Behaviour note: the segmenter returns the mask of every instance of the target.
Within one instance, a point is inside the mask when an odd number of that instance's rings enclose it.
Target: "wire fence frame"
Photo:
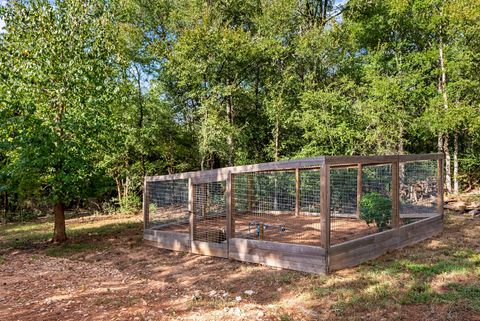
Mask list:
[[[234,190],[233,196],[232,221],[235,231],[235,237],[240,238],[296,244],[313,245],[320,246],[320,215],[319,211],[320,205],[320,169],[304,169],[268,171],[243,173],[233,175],[232,189]]]
[[[187,209],[190,214],[190,230],[193,241],[192,220],[198,212],[198,196],[192,201],[192,195],[202,195],[200,191],[202,184],[214,184],[222,181],[221,195],[223,199],[225,227],[219,235],[217,242],[227,242],[231,239],[239,236],[235,230],[235,211],[242,207],[249,206],[248,189],[241,191],[242,185],[248,187],[249,183],[248,175],[267,176],[275,176],[274,172],[287,172],[291,181],[297,181],[294,185],[290,185],[287,195],[288,204],[280,203],[277,207],[288,206],[288,211],[295,213],[307,212],[318,216],[318,236],[320,240],[317,246],[323,247],[327,253],[330,246],[335,245],[335,220],[341,215],[332,210],[332,192],[331,183],[336,181],[335,172],[341,168],[345,168],[349,178],[357,177],[356,183],[348,187],[348,193],[354,200],[348,200],[349,214],[352,218],[359,218],[359,185],[361,189],[361,194],[365,193],[365,187],[366,183],[358,182],[359,178],[369,180],[358,173],[363,173],[364,168],[382,167],[389,166],[391,183],[389,190],[392,207],[389,228],[396,230],[407,223],[399,217],[405,212],[405,204],[402,200],[402,189],[406,183],[401,176],[402,172],[408,173],[408,166],[412,167],[411,171],[419,176],[428,174],[428,184],[433,185],[433,180],[436,179],[436,195],[429,195],[430,200],[435,196],[436,202],[431,202],[429,209],[431,214],[443,216],[443,155],[437,154],[421,155],[385,156],[333,157],[315,158],[316,166],[314,160],[277,163],[261,164],[228,168],[203,172],[197,172],[159,176],[145,178],[144,191],[144,203],[145,229],[149,228],[152,193],[148,192],[152,182],[171,181],[179,179],[188,181],[188,204]],[[246,176],[242,184],[237,186],[234,181],[236,176]],[[318,190],[308,189],[309,184],[313,185],[318,177]],[[355,189],[357,190],[357,196],[353,197]],[[239,198],[235,195],[243,195],[243,199]],[[257,204],[257,210],[263,207]],[[428,166],[418,164],[428,163]],[[255,207],[254,202],[250,206]],[[262,196],[262,192],[257,195]]]

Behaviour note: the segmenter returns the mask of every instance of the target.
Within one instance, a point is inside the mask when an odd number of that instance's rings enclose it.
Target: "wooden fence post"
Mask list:
[[[321,234],[320,236],[321,240],[320,245],[324,248],[325,252],[325,272],[328,273],[329,267],[329,258],[330,236],[330,165],[324,164],[321,169],[320,184],[320,224]]]
[[[226,234],[227,244],[229,244],[232,237],[232,224],[233,226],[232,217],[232,175],[230,172],[227,177],[226,184],[225,198],[226,200]]]
[[[144,178],[143,197],[143,211],[144,225],[144,229],[148,229],[149,227],[149,203],[148,190],[148,186],[146,178]]]
[[[207,207],[208,206],[207,201],[208,203],[207,187],[205,183],[202,183],[201,186],[200,194],[201,204],[201,210],[202,216],[204,220],[206,219]]]
[[[229,171],[227,178],[227,239],[230,239],[235,237],[235,205],[234,201],[235,193],[234,182],[234,178],[233,174]]]
[[[392,214],[391,221],[392,227],[397,230],[400,226],[399,208],[400,204],[399,177],[399,162],[397,161],[392,163]]]
[[[188,181],[188,207],[189,215],[190,235],[190,240],[192,244],[195,239],[195,234],[196,230],[195,225],[195,188],[192,180],[191,177]]]
[[[247,174],[247,210],[250,214],[252,210],[253,198],[253,187],[254,189],[253,180],[253,175],[254,174],[251,173]]]
[[[443,217],[444,215],[444,159],[442,158],[437,161],[437,209],[437,213]]]
[[[362,195],[363,177],[362,179],[363,165],[360,163],[359,162],[357,169],[357,199],[356,206],[357,204],[356,213],[357,218],[360,218],[360,206]]]
[[[300,172],[299,168],[296,168],[295,171],[295,180],[296,186],[295,184],[296,196],[295,210],[295,214],[297,217],[300,213],[300,183],[301,185],[300,178]]]

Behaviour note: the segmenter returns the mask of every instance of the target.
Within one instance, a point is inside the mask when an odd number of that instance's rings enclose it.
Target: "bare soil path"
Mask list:
[[[480,320],[480,219],[454,215],[448,217],[445,231],[442,236],[385,256],[356,268],[338,272],[329,276],[317,276],[221,259],[174,252],[152,248],[142,243],[140,216],[81,217],[68,220],[69,231],[72,236],[68,244],[57,246],[41,241],[51,226],[49,222],[14,225],[0,228],[0,291],[0,320],[272,320]],[[31,239],[23,240],[21,235],[28,235]]]

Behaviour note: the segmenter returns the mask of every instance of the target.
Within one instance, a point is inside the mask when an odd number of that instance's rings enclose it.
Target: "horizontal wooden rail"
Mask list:
[[[437,160],[443,158],[443,154],[439,153],[434,153],[430,154],[423,154],[401,155],[392,155],[370,156],[325,156],[325,163],[331,165],[354,166],[359,165],[357,164],[369,165],[386,163],[401,162],[421,161],[430,160]]]
[[[205,183],[217,181],[222,181],[227,179],[229,173],[236,174],[240,173],[270,171],[293,170],[297,168],[320,168],[324,163],[336,166],[356,166],[359,164],[367,164],[371,165],[385,163],[430,160],[438,160],[443,158],[443,154],[437,153],[432,154],[400,155],[364,156],[324,156],[264,163],[229,167],[202,171],[196,171],[174,174],[155,176],[149,176],[145,177],[146,182],[186,179],[192,179],[193,184]]]
[[[319,167],[324,163],[325,157],[321,156],[317,157],[300,159],[288,160],[266,163],[230,167],[201,171],[187,172],[183,173],[157,176],[147,176],[145,181],[160,181],[192,178],[194,184],[226,180],[229,173],[235,174],[240,173],[268,171],[283,170],[293,170],[297,168],[312,167]]]

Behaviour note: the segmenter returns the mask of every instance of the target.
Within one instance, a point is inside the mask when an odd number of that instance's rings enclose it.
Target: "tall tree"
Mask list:
[[[97,165],[102,156],[103,144],[110,131],[110,109],[118,91],[118,69],[115,51],[115,27],[107,3],[100,1],[84,1],[76,0],[54,1],[41,0],[19,1],[8,3],[1,14],[7,26],[0,39],[0,76],[8,92],[2,112],[8,116],[2,119],[1,127],[8,132],[8,147],[10,155],[9,170],[13,171],[17,179],[38,184],[53,206],[55,221],[53,241],[62,242],[66,240],[65,217],[65,207],[72,200],[91,191],[101,172]]]

